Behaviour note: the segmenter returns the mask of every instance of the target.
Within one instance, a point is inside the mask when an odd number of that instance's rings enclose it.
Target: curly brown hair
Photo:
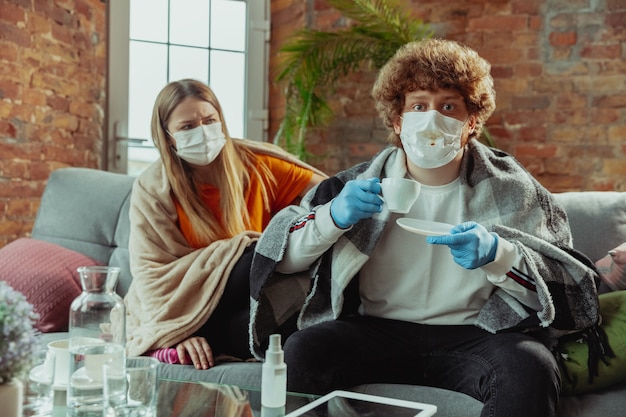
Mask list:
[[[380,71],[372,91],[376,108],[385,125],[391,129],[389,142],[399,146],[400,138],[393,130],[393,123],[402,113],[405,103],[405,94],[417,90],[455,89],[463,96],[469,113],[476,117],[476,126],[470,137],[475,137],[479,134],[484,123],[495,110],[495,93],[492,76],[490,74],[491,65],[474,50],[458,42],[440,39],[428,39],[404,44]]]

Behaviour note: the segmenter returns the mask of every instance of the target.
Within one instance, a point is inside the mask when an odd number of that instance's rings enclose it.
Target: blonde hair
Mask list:
[[[390,143],[400,146],[400,138],[393,130],[393,122],[401,115],[405,104],[405,94],[417,90],[453,89],[459,92],[463,97],[470,115],[474,115],[476,119],[475,129],[470,137],[478,136],[484,123],[495,110],[495,93],[490,64],[472,49],[458,42],[440,39],[427,39],[409,43],[402,46],[380,71],[372,91],[376,108],[385,125],[392,129],[389,139]]]
[[[196,241],[206,245],[216,240],[232,237],[249,228],[250,221],[245,198],[245,192],[252,176],[258,177],[265,206],[270,211],[268,191],[263,180],[275,183],[275,179],[269,169],[262,163],[256,166],[257,158],[250,150],[234,142],[229,135],[221,106],[214,92],[202,82],[190,78],[168,83],[161,91],[156,99],[153,110],[151,128],[153,140],[160,153],[173,194],[190,220]],[[194,97],[210,103],[218,112],[226,140],[226,144],[220,154],[208,167],[208,175],[198,179],[192,166],[177,155],[167,128],[170,117],[175,108],[187,97]],[[220,206],[223,223],[205,206],[200,197],[199,185],[205,183],[210,183],[220,191]]]

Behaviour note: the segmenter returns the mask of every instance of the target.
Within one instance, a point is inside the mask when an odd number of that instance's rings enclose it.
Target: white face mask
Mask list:
[[[403,114],[400,138],[408,158],[416,165],[421,168],[430,169],[441,167],[453,160],[461,149],[461,134],[465,123],[456,119],[445,116],[435,110],[423,112],[408,112]]]
[[[195,128],[176,132],[172,135],[176,142],[177,155],[182,159],[192,164],[204,166],[212,163],[220,153],[226,142],[224,132],[223,134],[220,122],[205,125],[201,125]]]

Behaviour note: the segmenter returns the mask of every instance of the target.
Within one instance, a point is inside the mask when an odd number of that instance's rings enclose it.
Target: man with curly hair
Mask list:
[[[410,43],[401,48],[381,70],[372,91],[376,107],[390,131],[389,145],[373,158],[324,181],[306,195],[300,206],[286,207],[274,218],[256,248],[253,264],[251,348],[260,357],[271,332],[283,331],[289,390],[320,394],[365,383],[398,383],[428,385],[465,393],[485,403],[481,416],[522,417],[554,416],[557,410],[561,379],[558,361],[551,351],[558,335],[582,331],[598,335],[597,273],[588,259],[574,249],[564,208],[510,155],[477,142],[482,126],[495,109],[495,95],[489,63],[470,48],[454,41],[431,39]],[[387,177],[409,178],[421,183],[421,193],[407,214],[391,213],[381,197],[380,179]],[[449,234],[421,236],[396,225],[396,220],[403,217],[450,224]],[[299,330],[289,334],[289,318],[294,319]]]

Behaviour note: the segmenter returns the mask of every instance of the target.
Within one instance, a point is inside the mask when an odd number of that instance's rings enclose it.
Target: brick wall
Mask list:
[[[626,190],[626,1],[622,0],[447,0],[412,0],[414,13],[432,26],[437,37],[459,40],[468,44],[491,62],[497,93],[497,110],[487,124],[499,147],[513,154],[551,191],[584,190]],[[323,156],[314,163],[331,174],[368,158],[385,145],[386,132],[374,111],[370,93],[375,73],[354,75],[341,84],[330,102],[337,116],[331,127],[310,132],[307,139],[310,151]],[[283,0],[272,2],[272,56],[276,57],[279,46],[294,28],[307,26],[327,30],[345,26],[346,22],[322,0]],[[271,130],[275,133],[282,115],[281,88],[274,86],[271,90]]]
[[[498,108],[488,125],[500,147],[514,154],[550,190],[626,190],[626,2],[622,0],[496,0],[414,0],[415,13],[433,26],[438,36],[465,41],[492,62],[498,97]],[[102,151],[105,96],[105,3],[100,0],[0,0],[0,246],[30,233],[43,188],[50,172],[62,166],[98,167]],[[310,151],[321,156],[314,163],[331,174],[370,157],[385,145],[386,131],[373,110],[370,92],[375,73],[361,73],[344,80],[330,101],[338,117],[330,128],[310,132],[307,140]],[[284,39],[295,30],[305,26],[328,29],[347,23],[322,0],[272,0],[272,81],[276,74],[277,50]],[[270,82],[271,135],[275,132],[283,112],[282,88]]]
[[[105,63],[106,55],[105,4],[100,0],[0,0],[0,247],[18,237],[30,234],[42,191],[50,172],[60,167],[69,166],[98,167],[102,149],[105,100]]]

